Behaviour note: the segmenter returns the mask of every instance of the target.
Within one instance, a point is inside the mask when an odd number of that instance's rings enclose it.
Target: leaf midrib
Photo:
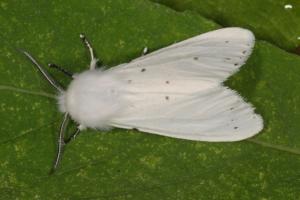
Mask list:
[[[252,138],[245,140],[246,141],[265,147],[292,154],[300,155],[300,149],[295,148],[291,148],[286,146],[274,144],[256,139]],[[32,95],[41,96],[53,99],[56,99],[56,96],[53,94],[48,93],[44,92],[36,91],[31,91],[28,89],[5,85],[0,85],[0,90],[6,90],[14,92],[18,92],[20,93]],[[48,126],[54,123],[49,123],[42,126]],[[15,139],[20,138],[20,135],[14,138]],[[24,136],[29,135],[27,134],[21,135]],[[5,141],[1,143],[5,143],[8,141]]]
[[[56,99],[56,95],[44,92],[38,91],[31,91],[28,89],[24,88],[20,88],[12,86],[6,85],[0,85],[0,90],[6,90],[10,91],[17,92],[25,94],[35,95],[40,96],[47,97],[52,99]]]

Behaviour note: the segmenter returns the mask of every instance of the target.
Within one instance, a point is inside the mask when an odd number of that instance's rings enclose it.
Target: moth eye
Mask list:
[[[234,66],[238,66],[240,64],[236,63],[235,62]]]
[[[171,82],[167,81],[164,83],[168,84]]]
[[[241,53],[246,54],[247,51],[245,50]]]
[[[143,68],[142,67],[141,72],[145,72],[146,70],[147,69]]]
[[[165,96],[165,99],[168,100],[169,100],[169,96]]]
[[[192,58],[195,60],[196,60],[200,59],[197,57]]]
[[[225,41],[225,43],[229,43],[229,41]]]
[[[238,129],[238,127],[234,127],[234,129]]]

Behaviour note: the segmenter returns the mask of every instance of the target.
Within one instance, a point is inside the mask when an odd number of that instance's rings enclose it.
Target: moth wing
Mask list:
[[[198,92],[187,96],[174,93],[168,93],[168,100],[165,96],[152,93],[146,93],[139,95],[130,94],[130,98],[135,102],[118,117],[112,121],[112,125],[117,127],[130,129],[135,128],[142,131],[177,138],[205,141],[236,141],[248,138],[258,133],[263,127],[263,123],[262,119],[259,115],[255,114],[252,106],[244,101],[238,94],[230,89],[223,87],[217,87],[202,92]]]
[[[254,113],[252,106],[244,101],[239,95],[221,84],[225,79],[236,71],[244,63],[251,53],[254,43],[254,37],[250,31],[239,28],[226,28],[204,34],[167,47],[122,65],[109,69],[112,73],[116,74],[124,83],[120,90],[128,103],[126,108],[111,120],[111,126],[131,129],[136,128],[142,131],[178,138],[207,141],[235,141],[244,139],[255,135],[262,129],[263,125],[261,117]]]
[[[254,35],[248,30],[240,28],[225,28],[202,34],[161,49],[149,54],[136,59],[127,64],[111,69],[114,70],[119,70],[125,73],[130,73],[134,74],[143,68],[147,70],[156,71],[159,77],[163,75],[174,76],[179,74],[182,76],[194,76],[195,78],[208,80],[210,82],[220,83],[238,70],[240,66],[242,66],[248,58],[252,51],[255,41]]]

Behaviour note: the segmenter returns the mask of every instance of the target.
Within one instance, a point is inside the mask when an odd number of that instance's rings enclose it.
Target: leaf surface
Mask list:
[[[163,6],[142,0],[86,1],[37,1],[29,0],[25,2],[12,0],[1,2],[0,22],[2,27],[0,53],[0,134],[0,194],[3,199],[193,199],[295,199],[299,197],[300,177],[300,106],[300,58],[284,51],[266,42],[258,41],[252,56],[242,70],[224,84],[236,90],[256,107],[256,111],[264,117],[265,128],[258,136],[245,141],[232,143],[214,143],[179,140],[130,130],[114,129],[106,133],[92,130],[85,131],[67,146],[60,168],[54,175],[48,175],[55,155],[57,133],[62,115],[58,112],[55,92],[17,48],[25,49],[34,55],[42,65],[53,62],[75,72],[80,72],[87,68],[89,58],[79,39],[79,33],[84,32],[92,43],[103,65],[112,67],[140,56],[142,49],[146,46],[152,51],[201,33],[220,28],[217,24],[194,13],[179,13]],[[70,81],[58,72],[48,69],[65,86]]]

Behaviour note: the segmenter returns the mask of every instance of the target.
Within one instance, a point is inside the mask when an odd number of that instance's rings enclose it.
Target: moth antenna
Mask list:
[[[60,127],[59,135],[58,139],[57,152],[53,167],[50,172],[50,174],[53,174],[57,168],[62,158],[63,150],[64,152],[64,147],[66,143],[64,141],[64,134],[66,130],[67,126],[69,122],[69,114],[67,113],[65,113],[62,123]]]
[[[48,81],[55,89],[62,93],[64,92],[64,89],[60,86],[58,82],[54,80],[48,72],[40,65],[39,64],[28,52],[21,50],[20,50],[25,56],[31,60],[31,61],[38,69]]]

